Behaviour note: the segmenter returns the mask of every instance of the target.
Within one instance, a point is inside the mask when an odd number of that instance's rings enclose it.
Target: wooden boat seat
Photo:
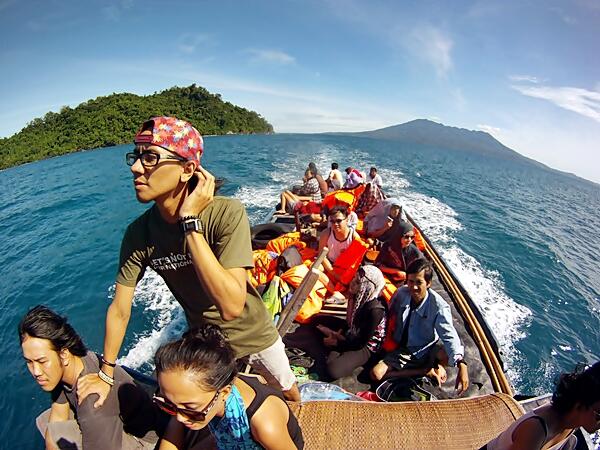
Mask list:
[[[483,396],[463,399],[426,402],[385,403],[344,401],[316,401],[300,403],[290,402],[290,408],[297,417],[303,432],[305,443],[305,449],[332,450],[400,449],[421,450],[458,450],[477,449],[495,437],[525,412],[516,400],[506,394],[496,393]]]

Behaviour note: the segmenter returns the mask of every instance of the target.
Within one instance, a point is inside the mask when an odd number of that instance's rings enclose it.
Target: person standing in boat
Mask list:
[[[160,392],[153,397],[156,404],[173,417],[170,422],[159,446],[160,450],[187,449],[202,438],[202,431],[208,427],[215,440],[218,450],[251,449],[295,450],[304,448],[303,436],[297,420],[285,402],[280,392],[264,384],[258,377],[238,374],[234,353],[218,326],[206,324],[185,333],[181,339],[161,346],[154,357]]]
[[[94,398],[88,398],[84,400],[78,395],[77,380],[89,373],[99,373],[102,357],[86,349],[85,345],[67,320],[44,306],[38,305],[29,311],[20,322],[18,329],[23,355],[31,374],[43,390],[51,394],[52,402],[51,408],[40,415],[36,421],[38,428],[44,437],[48,449],[63,448],[68,443],[74,448],[83,448],[87,450],[122,449],[153,449],[158,439],[157,431],[162,434],[168,419],[152,403],[149,397],[119,365],[114,366],[111,378],[112,388],[101,411],[93,408]]]
[[[107,311],[102,372],[111,380],[113,368],[128,325],[136,286],[149,266],[160,275],[183,308],[189,327],[207,322],[222,326],[237,357],[248,363],[270,383],[280,388],[289,400],[300,400],[300,395],[281,340],[259,295],[248,281],[246,269],[253,267],[249,224],[244,207],[238,200],[215,195],[215,177],[199,164],[204,148],[201,134],[189,123],[172,117],[156,117],[143,123],[135,138],[135,150],[125,156],[131,169],[137,200],[143,203],[155,202],[153,206],[129,225],[123,238],[114,298]],[[95,406],[102,406],[110,390],[110,383],[96,374],[91,374],[79,380],[79,391],[83,398],[92,393],[100,395]]]
[[[600,429],[600,362],[596,362],[593,366],[585,368],[581,366],[570,373],[565,373],[561,375],[554,391],[551,402],[523,415],[496,438],[484,446],[479,450],[538,450],[542,449],[553,450],[571,450],[576,448],[577,438],[573,433],[578,427],[582,427],[589,433],[594,433]]]
[[[455,387],[460,395],[469,387],[468,369],[464,356],[464,347],[453,324],[450,307],[442,297],[430,288],[433,275],[433,267],[424,257],[412,262],[406,270],[408,284],[399,288],[390,300],[390,315],[395,317],[395,326],[392,332],[397,349],[388,353],[372,370],[372,375],[375,380],[394,377],[413,377],[426,375],[437,380],[440,385],[447,380],[446,368],[450,363],[458,369]]]
[[[403,285],[406,279],[406,268],[415,260],[419,258],[424,258],[424,256],[414,243],[415,232],[413,225],[406,221],[400,220],[396,228],[394,235],[384,245],[377,257],[375,264],[395,285]]]

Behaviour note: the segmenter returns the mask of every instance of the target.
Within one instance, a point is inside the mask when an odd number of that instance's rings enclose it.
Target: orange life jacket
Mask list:
[[[368,248],[366,244],[361,239],[354,239],[350,244],[348,248],[343,251],[338,257],[333,265],[333,271],[337,274],[339,285],[348,286],[350,282],[354,277],[363,260]]]
[[[251,285],[256,288],[258,285],[265,284],[271,281],[276,272],[278,254],[267,250],[255,250],[253,253],[253,260],[254,268],[247,270]]]
[[[300,251],[306,247],[306,243],[301,241],[299,232],[292,232],[280,236],[268,242],[266,250],[274,252],[280,254],[288,247],[292,245],[296,245]]]
[[[321,310],[322,306],[327,290],[320,276],[298,313],[296,320],[301,323],[306,323],[310,317],[317,313]],[[281,275],[281,279],[288,283],[291,286],[296,289],[300,284],[309,271],[307,265],[311,265],[311,261],[306,261],[304,264],[293,267]]]

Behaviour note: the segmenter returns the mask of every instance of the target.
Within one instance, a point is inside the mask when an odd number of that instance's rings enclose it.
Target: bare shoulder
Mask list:
[[[252,436],[266,448],[291,448],[288,446],[279,446],[292,442],[287,429],[290,411],[285,402],[278,397],[271,395],[266,398],[251,419]]]

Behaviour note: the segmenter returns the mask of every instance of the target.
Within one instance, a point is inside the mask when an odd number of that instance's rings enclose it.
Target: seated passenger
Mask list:
[[[359,268],[349,287],[349,296],[346,322],[339,319],[340,327],[337,331],[324,325],[317,325],[317,327],[324,335],[323,344],[331,349],[326,362],[327,370],[332,380],[351,375],[356,368],[364,365],[371,359],[372,355],[377,353],[385,337],[386,317],[386,305],[378,296],[385,284],[381,271],[371,264]]]
[[[303,201],[321,202],[321,192],[318,181],[309,168],[305,172],[304,182],[303,186],[299,190],[297,195],[288,190],[282,192],[280,198],[280,209],[275,212],[275,214],[280,214],[293,213],[296,203]]]
[[[406,278],[406,269],[414,260],[425,257],[413,242],[415,234],[413,225],[405,221],[399,221],[395,234],[389,241],[385,243],[374,264],[396,285],[403,284]]]
[[[362,220],[367,214],[373,208],[385,198],[385,195],[381,189],[374,183],[371,182],[366,184],[365,190],[361,194],[356,206],[356,212]]]
[[[380,175],[378,174],[377,169],[376,167],[371,167],[370,169],[368,181],[369,182],[376,185],[380,188],[382,187],[382,179]]]
[[[155,362],[160,391],[154,398],[155,403],[173,417],[168,426],[159,448],[165,450],[188,448],[187,444],[207,426],[210,430],[219,449],[302,449],[304,445],[302,434],[295,416],[291,412],[280,392],[262,383],[258,377],[238,374],[234,352],[217,325],[206,324],[198,328],[187,331],[181,339],[161,346],[155,356]]]
[[[382,242],[387,241],[394,232],[398,222],[402,220],[402,208],[400,202],[397,198],[387,198],[378,203],[369,211],[364,219],[365,236],[370,239],[376,239]]]
[[[359,239],[358,234],[348,224],[348,209],[343,206],[335,206],[329,212],[329,220],[330,226],[321,233],[319,240],[319,253],[324,247],[328,247],[328,252],[327,256],[323,262],[323,267],[327,275],[337,280],[337,276],[333,269],[333,265],[341,253],[348,248],[354,239]]]
[[[460,396],[469,386],[468,370],[464,357],[464,348],[453,324],[450,307],[442,297],[430,288],[433,275],[433,269],[428,261],[423,258],[414,261],[407,268],[407,285],[399,288],[391,299],[390,316],[396,315],[396,325],[393,331],[393,337],[398,346],[397,350],[388,353],[372,370],[372,376],[376,380],[393,377],[413,377],[426,375],[436,380],[441,385],[447,378],[445,367],[450,363],[458,368],[455,386]]]
[[[308,166],[308,168],[318,181],[321,194],[321,198],[322,198],[326,195],[328,191],[328,187],[327,183],[320,174],[314,162],[310,162]]]
[[[594,433],[600,429],[600,362],[596,362],[593,366],[585,368],[579,366],[573,373],[563,373],[560,377],[552,397],[551,403],[543,405],[525,414],[513,423],[504,432],[479,450],[498,450],[525,449],[529,450],[550,449],[570,450],[576,448],[578,438],[572,434],[578,427],[582,427],[589,433]]]
[[[339,165],[335,162],[331,164],[331,169],[326,180],[328,187],[328,191],[338,190],[342,188],[343,182],[342,173],[338,169]]]
[[[352,189],[363,183],[364,183],[364,179],[362,175],[358,170],[348,166],[345,170],[346,174],[346,180],[343,186],[344,189]]]
[[[23,355],[31,374],[43,390],[51,394],[52,402],[51,408],[39,416],[36,422],[40,431],[45,438],[47,448],[63,448],[67,444],[88,450],[99,449],[153,449],[158,439],[154,430],[162,431],[166,423],[166,418],[152,403],[148,396],[120,366],[114,366],[113,386],[101,409],[95,406],[96,398],[88,397],[79,405],[77,380],[88,373],[100,373],[101,356],[87,350],[81,339],[66,319],[43,306],[36,306],[25,315],[19,325],[19,334]]]

